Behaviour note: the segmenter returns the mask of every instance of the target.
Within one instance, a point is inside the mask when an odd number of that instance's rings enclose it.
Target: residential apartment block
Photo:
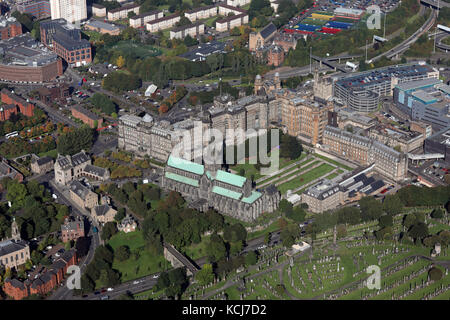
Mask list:
[[[205,25],[202,23],[195,23],[197,24],[188,25],[175,28],[170,31],[170,39],[183,39],[188,35],[194,38],[198,37],[200,35],[205,33]]]
[[[152,11],[141,14],[130,18],[129,21],[131,27],[136,28],[145,27],[146,23],[157,19],[163,18],[164,14],[162,11],[159,11],[155,10],[157,11]]]
[[[113,21],[123,19],[127,19],[128,17],[128,13],[133,12],[137,15],[139,14],[140,6],[140,5],[132,3],[128,4],[126,4],[118,8],[114,9],[108,11],[107,15],[107,19],[111,21]]]
[[[106,7],[103,7],[105,6],[99,4],[93,3],[92,6],[92,13],[94,16],[101,17],[106,17],[107,13]]]
[[[157,32],[160,30],[162,30],[174,27],[176,23],[180,21],[180,15],[178,14],[172,14],[174,15],[167,16],[150,21],[146,23],[146,30],[150,32]]]
[[[252,1],[248,0],[227,0],[226,3],[227,5],[235,7],[240,7],[245,6],[245,5],[250,3]]]
[[[211,17],[217,16],[218,12],[218,9],[216,5],[212,5],[208,6],[205,6],[193,9],[194,10],[186,11],[183,15],[191,21],[191,22],[195,22],[197,20],[203,19],[207,19]]]
[[[51,14],[50,4],[49,0],[27,0],[25,1],[19,2],[17,5],[17,9],[20,13],[25,14],[29,14],[38,19],[50,18]]]
[[[59,19],[65,19],[67,22],[72,23],[79,22],[87,19],[87,11],[86,0],[50,0],[50,4],[51,16],[52,20]]]
[[[226,18],[216,21],[216,30],[220,32],[222,32],[230,30],[234,28],[234,27],[238,27],[245,24],[248,24],[248,14],[246,13],[242,13],[235,15],[226,17]]]

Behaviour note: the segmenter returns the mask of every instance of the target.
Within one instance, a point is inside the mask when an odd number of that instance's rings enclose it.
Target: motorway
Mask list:
[[[434,24],[436,20],[436,12],[434,9],[431,14],[428,18],[422,27],[417,30],[407,39],[398,45],[391,49],[369,60],[369,61],[373,62],[378,60],[385,56],[390,59],[403,52],[409,49],[412,44],[416,42],[421,35],[429,31]]]

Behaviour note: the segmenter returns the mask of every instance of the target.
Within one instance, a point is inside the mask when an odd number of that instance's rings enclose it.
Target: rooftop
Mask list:
[[[29,33],[26,33],[9,39],[0,41],[0,57],[2,61],[1,63],[7,65],[32,66],[34,67],[46,65],[57,60],[58,56],[43,45],[35,40]]]
[[[204,166],[200,164],[193,162],[180,158],[169,156],[169,158],[167,164],[168,166],[176,168],[184,171],[188,171],[199,175],[203,175],[204,171]]]
[[[118,27],[112,24],[97,20],[89,20],[86,25],[90,26],[94,28],[104,29],[110,31],[116,31],[120,30]]]

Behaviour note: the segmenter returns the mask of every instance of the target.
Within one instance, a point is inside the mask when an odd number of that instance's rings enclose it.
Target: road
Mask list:
[[[72,214],[79,217],[84,218],[89,217],[83,213],[71,200],[64,196],[60,189],[56,184],[51,182],[51,180],[48,180],[50,190],[57,196],[57,202],[64,204],[72,208]],[[94,256],[95,250],[99,245],[100,243],[99,233],[93,233],[91,226],[87,235],[91,240],[89,251],[86,256],[80,261],[79,265],[81,270],[81,274],[84,272],[87,266],[92,260]],[[55,291],[50,298],[50,300],[68,300],[73,299],[72,290],[68,289],[65,285]],[[53,173],[46,175],[46,179],[52,176]]]
[[[67,125],[75,127],[80,127],[80,124],[74,121],[60,112],[60,111],[45,104],[40,101],[36,100],[32,100],[33,104],[34,103],[45,111],[50,119],[54,122],[56,123],[61,122]]]
[[[398,45],[391,49],[369,60],[369,61],[373,62],[378,60],[385,56],[390,59],[403,52],[409,49],[410,46],[417,41],[422,34],[428,32],[434,24],[436,19],[436,12],[434,9],[432,12],[422,27],[421,27],[415,32],[407,39]]]
[[[98,294],[92,293],[88,295],[84,298],[80,297],[74,297],[68,293],[69,289],[61,288],[59,289],[62,293],[55,296],[56,300],[72,299],[93,300],[99,300],[103,296],[108,295],[109,299],[113,299],[122,295],[128,292],[134,294],[149,290],[157,283],[157,278],[160,273],[156,273],[130,281],[125,282],[113,288],[114,290]],[[265,236],[262,236],[248,241],[242,252],[243,253],[250,251],[258,250],[260,246],[264,245],[264,240]],[[276,244],[280,242],[280,232],[279,231],[272,233],[270,245]],[[195,263],[200,267],[209,262],[205,256],[196,260]]]

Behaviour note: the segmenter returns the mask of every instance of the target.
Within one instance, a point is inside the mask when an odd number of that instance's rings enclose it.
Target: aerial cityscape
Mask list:
[[[450,300],[450,0],[2,0],[0,8],[0,301],[25,300],[67,300],[80,302],[95,300],[177,300],[184,308],[173,312],[179,315],[273,315],[268,300]],[[247,302],[249,309],[203,307],[194,300]]]

